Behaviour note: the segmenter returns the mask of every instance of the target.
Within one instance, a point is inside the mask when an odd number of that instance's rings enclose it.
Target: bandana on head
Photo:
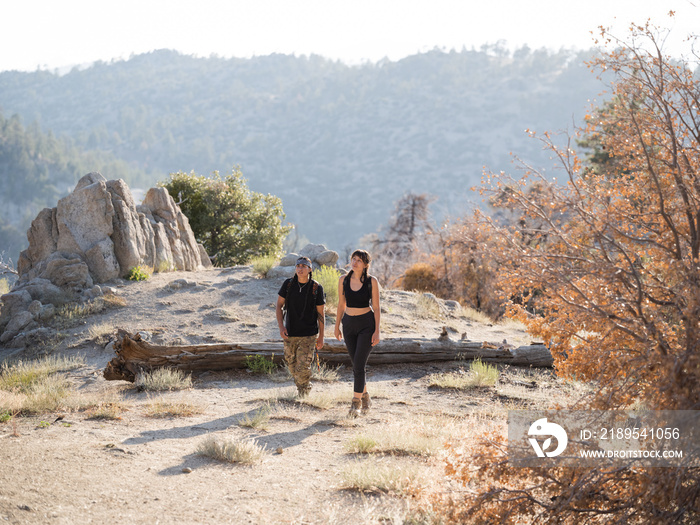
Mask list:
[[[312,266],[311,262],[308,258],[304,257],[297,258],[296,265],[300,265],[301,264],[306,266],[310,268],[312,268]]]

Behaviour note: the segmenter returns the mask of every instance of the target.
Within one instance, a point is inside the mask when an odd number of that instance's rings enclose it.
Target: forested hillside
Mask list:
[[[129,60],[97,64],[62,75],[40,70],[32,73],[8,72],[0,73],[0,105],[5,115],[20,114],[23,123],[35,123],[86,150],[102,150],[128,162],[133,169],[151,176],[143,185],[154,184],[171,172],[226,173],[239,164],[252,190],[281,196],[288,221],[295,223],[300,234],[339,250],[387,222],[394,201],[407,191],[436,194],[435,214],[462,214],[472,196],[469,188],[480,181],[482,167],[510,170],[510,151],[536,164],[549,165],[537,142],[527,138],[525,128],[555,131],[571,127],[574,117],[580,122],[590,102],[603,88],[585,66],[586,53],[535,51],[525,48],[510,54],[495,46],[477,51],[445,52],[437,50],[392,62],[351,66],[317,57],[274,55],[249,59],[195,58],[164,50],[133,57]],[[100,171],[108,178],[122,177],[109,166],[96,161],[82,171]],[[52,180],[60,176],[45,172]]]
[[[98,168],[112,174],[116,178],[122,178],[131,183],[144,183],[147,178],[142,170],[129,167],[125,161],[116,159],[113,155],[99,151],[85,151],[78,148],[67,138],[57,139],[52,132],[44,133],[35,121],[26,128],[17,114],[8,119],[0,111],[0,259],[17,261],[18,253],[27,246],[26,231],[32,220],[42,208],[55,206],[58,199],[70,192],[81,176]]]

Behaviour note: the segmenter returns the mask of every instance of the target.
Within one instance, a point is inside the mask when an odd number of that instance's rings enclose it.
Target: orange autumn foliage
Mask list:
[[[700,138],[700,81],[692,70],[699,65],[664,57],[659,31],[650,25],[632,26],[630,40],[622,42],[601,28],[602,39],[615,47],[590,63],[595,69],[614,73],[611,102],[588,115],[580,136],[593,137],[612,161],[587,167],[568,144],[562,148],[547,134],[538,138],[553,153],[565,175],[565,184],[552,182],[549,177],[531,168],[521,180],[489,172],[483,194],[518,216],[519,220],[501,223],[479,212],[474,219],[492,244],[494,260],[499,261],[499,283],[508,297],[517,298],[525,291],[532,291],[527,305],[514,300],[508,305],[509,314],[525,322],[530,332],[550,345],[558,376],[589,382],[597,388],[592,398],[578,403],[579,408],[619,409],[638,405],[650,410],[700,410]],[[505,462],[505,437],[498,433],[484,437],[480,450],[451,450],[446,473],[469,488],[464,497],[445,507],[445,513],[454,523],[697,523],[700,518],[700,465],[697,457],[688,456],[683,467],[657,469],[626,467],[517,469]]]

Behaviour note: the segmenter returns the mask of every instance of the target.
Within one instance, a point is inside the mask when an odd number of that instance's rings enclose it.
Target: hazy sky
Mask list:
[[[503,40],[511,48],[526,44],[533,48],[547,47],[555,50],[562,47],[585,49],[593,46],[591,33],[600,25],[616,27],[621,35],[630,22],[642,23],[650,18],[657,25],[673,29],[674,42],[700,28],[700,0],[298,0],[4,0],[0,9],[0,70],[20,70],[51,69],[102,60],[108,61],[163,48],[173,49],[198,56],[246,57],[276,53],[303,55],[315,54],[352,63],[380,60],[385,57],[394,60],[436,47],[447,49],[477,48]],[[667,50],[675,55],[681,47],[674,44]],[[671,20],[666,13],[672,9],[677,16]]]

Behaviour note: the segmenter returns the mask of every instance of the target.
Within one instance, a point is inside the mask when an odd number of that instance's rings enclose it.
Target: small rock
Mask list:
[[[37,317],[42,321],[47,321],[54,317],[56,312],[56,309],[54,305],[50,303],[42,306],[40,311]]]
[[[278,454],[282,454],[283,453],[283,449],[282,447],[278,447],[276,450],[277,455]]]
[[[182,467],[182,472],[188,474],[193,472],[193,469],[188,467],[184,467],[183,469]]]
[[[172,290],[176,290],[187,287],[194,287],[198,284],[195,281],[187,279],[178,279],[168,283],[167,287]]]
[[[5,343],[14,338],[21,330],[29,325],[33,321],[33,317],[31,313],[25,310],[14,316],[8,324],[5,331],[0,338],[0,343]]]
[[[39,314],[42,308],[42,304],[39,300],[35,300],[30,303],[30,304],[28,308],[28,311],[36,318]]]

